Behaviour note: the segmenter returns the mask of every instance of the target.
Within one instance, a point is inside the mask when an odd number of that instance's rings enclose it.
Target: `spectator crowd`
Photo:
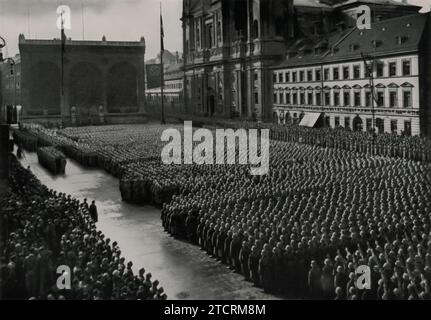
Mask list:
[[[0,196],[1,241],[0,246],[0,287],[1,299],[45,299],[49,300],[78,299],[90,300],[109,299],[138,299],[142,300],[165,299],[168,298],[157,280],[152,279],[152,275],[142,267],[136,275],[132,268],[134,263],[125,261],[117,242],[105,237],[103,233],[96,228],[97,210],[94,201],[90,206],[85,199],[82,203],[68,195],[51,190],[40,183],[30,170],[22,167],[16,159],[11,158],[10,190]],[[57,284],[59,277],[69,277],[71,286],[64,288]],[[69,267],[70,273],[57,274],[57,268],[63,266]]]

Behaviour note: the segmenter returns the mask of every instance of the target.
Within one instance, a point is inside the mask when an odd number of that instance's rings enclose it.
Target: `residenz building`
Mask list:
[[[361,87],[359,107],[365,107],[367,79],[359,59],[362,48],[358,48],[353,52],[349,51],[350,44],[357,35],[356,22],[361,6],[368,5],[371,9],[371,18],[373,23],[416,14],[421,8],[404,2],[385,0],[218,0],[183,0],[184,93],[185,112],[208,117],[239,117],[244,119],[271,120],[277,115],[276,121],[285,121],[284,113],[293,119],[296,112],[298,118],[307,113],[316,113],[316,106],[323,113],[322,103],[317,103],[319,98],[317,87],[326,87],[326,91],[320,92],[322,101],[329,98],[328,107],[337,96],[337,84],[339,88],[339,105],[344,108],[343,86],[351,86],[349,107],[358,99],[355,85]],[[405,102],[411,105],[412,112],[409,116],[412,135],[419,130],[418,120],[413,118],[414,108],[418,108],[418,85],[416,77],[418,68],[417,53],[410,52],[405,56],[410,58],[410,65],[404,64],[404,69],[410,69],[407,81],[389,80],[389,60],[382,60],[384,78],[375,83],[385,87],[383,104],[393,99],[400,107]],[[362,127],[353,112],[350,116],[329,115],[329,121],[334,127],[337,120],[343,125],[348,116],[350,127],[355,120],[356,128],[366,129],[367,119],[362,116]],[[339,51],[325,57],[325,66],[329,71],[321,70],[321,76],[330,71],[329,83],[320,81],[317,69],[321,68],[322,57],[337,42]],[[296,70],[297,82],[303,73],[302,82],[294,84],[284,76]],[[380,41],[391,40],[396,48],[396,35],[382,34]],[[389,85],[398,85],[397,96],[390,98]],[[396,73],[399,78],[403,71],[402,61],[397,59]],[[418,36],[401,41],[403,47],[409,46]],[[399,122],[395,131],[403,131],[409,123]],[[349,66],[349,79],[343,78],[343,65]],[[383,128],[390,131],[390,120],[384,119]],[[416,24],[420,22],[424,30],[425,18],[421,22],[415,21],[411,30],[418,30]],[[338,74],[333,78],[333,68],[339,64]],[[289,98],[296,99],[296,104],[287,104]],[[317,49],[318,55],[311,59],[305,55],[314,54]],[[386,41],[382,43],[382,49],[390,46]],[[310,93],[312,93],[313,105],[309,103]],[[367,30],[366,38],[374,30]],[[358,77],[356,63],[360,68]],[[344,41],[340,34],[349,39]],[[376,43],[376,51],[381,45]],[[345,55],[346,51],[355,55]],[[337,55],[344,58],[336,60]],[[294,109],[298,104],[303,107]],[[327,95],[328,87],[332,89]],[[295,85],[297,92],[294,96]]]
[[[374,127],[377,133],[392,133],[414,135],[426,132],[426,128],[430,126],[429,109],[429,65],[426,53],[429,34],[427,30],[429,14],[415,14],[376,22],[371,25],[371,29],[352,28],[333,33],[330,37],[317,43],[308,42],[304,40],[298,41],[289,48],[285,61],[273,68],[273,115],[275,120],[281,123],[295,122],[312,127],[322,123],[329,127],[343,127],[355,130],[371,131]],[[367,70],[367,66],[373,70],[371,76]]]

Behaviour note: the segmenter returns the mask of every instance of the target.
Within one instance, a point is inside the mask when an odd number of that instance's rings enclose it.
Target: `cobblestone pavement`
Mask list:
[[[95,199],[99,214],[98,228],[103,231],[105,235],[118,243],[126,259],[133,261],[135,273],[142,266],[152,273],[154,279],[158,279],[168,295],[169,299],[278,299],[265,293],[260,288],[256,288],[240,275],[236,274],[218,261],[211,258],[197,246],[170,237],[162,228],[159,209],[149,206],[136,206],[122,202],[119,190],[118,179],[101,170],[84,168],[75,161],[68,159],[66,167],[66,174],[54,177],[38,164],[36,153],[25,153],[25,157],[22,161],[23,165],[29,166],[39,179],[47,186],[59,192],[64,192],[80,199],[87,198],[89,203]]]

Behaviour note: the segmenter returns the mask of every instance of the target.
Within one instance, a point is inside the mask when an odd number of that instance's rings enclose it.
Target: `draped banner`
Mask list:
[[[161,86],[161,65],[159,64],[147,64],[146,67],[147,88],[148,89],[160,88]]]

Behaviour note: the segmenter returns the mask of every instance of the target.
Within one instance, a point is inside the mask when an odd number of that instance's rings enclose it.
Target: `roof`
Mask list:
[[[393,0],[346,0],[348,1],[343,1],[334,5],[333,7],[336,8],[351,5],[351,4],[362,3],[376,5],[396,6],[400,7],[421,8],[420,6],[413,5],[411,4]]]
[[[288,48],[287,59],[278,65],[274,67],[275,69],[285,67],[336,62],[336,61],[355,60],[361,58],[361,53],[376,56],[418,51],[423,32],[425,31],[425,24],[429,14],[415,14],[372,23],[371,29],[360,30],[356,27],[348,29],[344,31],[334,33],[318,42],[313,42],[313,50],[309,50],[305,52],[300,52],[305,42],[309,48],[311,44],[311,40],[307,39],[298,40]],[[316,54],[315,49],[319,47],[324,47],[320,52]],[[326,43],[326,47],[321,45]]]

